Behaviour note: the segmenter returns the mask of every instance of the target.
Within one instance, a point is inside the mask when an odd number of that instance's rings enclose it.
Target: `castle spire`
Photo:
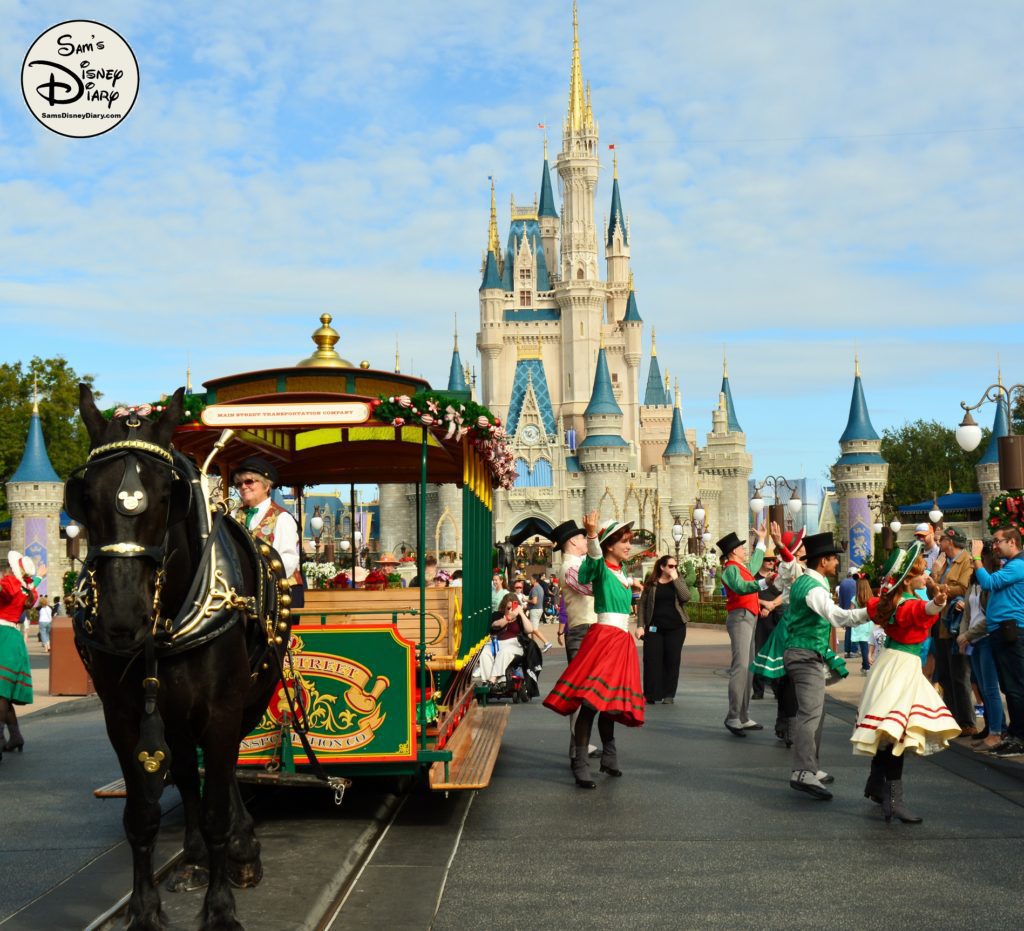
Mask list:
[[[28,482],[37,483],[62,481],[54,470],[48,455],[42,430],[38,406],[38,387],[34,378],[33,383],[33,406],[26,443],[20,463],[8,483]]]
[[[877,441],[879,437],[871,423],[865,398],[859,368],[859,362],[856,362],[854,385],[847,425],[839,440],[840,444],[853,440],[868,440]]]
[[[652,327],[652,342],[651,357],[646,388],[643,402],[643,406],[665,406],[671,403],[667,385],[667,371],[665,376],[666,380],[666,388],[662,384],[662,375],[659,362],[657,357],[654,331]]]
[[[557,219],[558,214],[554,204],[554,200],[551,183],[547,150],[546,137],[545,135],[545,144],[540,197],[538,208],[538,218],[549,217]]]
[[[573,7],[573,42],[569,92],[568,115],[568,128],[570,132],[579,132],[585,127],[586,106],[580,58],[578,27],[578,15],[577,6],[574,0]]]
[[[400,373],[399,346],[399,339],[396,333],[395,346],[395,358],[394,369],[395,373]]]
[[[590,401],[584,412],[585,416],[596,414],[613,414],[621,416],[622,412],[614,396],[608,364],[602,338],[602,345],[599,350],[592,393]]]
[[[492,175],[490,179],[491,183],[491,192],[490,211],[488,241],[488,251],[493,252],[496,257],[500,252],[500,244],[498,232],[495,187],[495,183]]]
[[[675,394],[671,430],[669,440],[663,454],[664,457],[681,455],[692,456],[692,450],[686,439],[684,426],[682,420],[679,384],[677,379],[675,386]]]
[[[1000,391],[996,405],[996,411],[989,443],[984,453],[977,464],[982,465],[993,463],[998,463],[998,437],[1009,435],[1009,420],[1006,397]],[[1001,371],[997,375],[997,383],[1002,386]]]
[[[623,244],[628,246],[628,231],[621,205],[618,177],[617,170],[613,181],[610,216],[607,234],[606,245],[611,246],[616,228],[621,231]]]
[[[460,357],[458,346],[458,335],[456,329],[453,342],[453,350],[447,387],[447,391],[452,392],[468,392],[469,388],[465,374],[465,370]]]
[[[719,395],[724,396],[727,419],[727,426],[728,432],[743,432],[741,426],[739,425],[731,392],[727,367],[727,361],[723,355],[723,375],[722,384]]]

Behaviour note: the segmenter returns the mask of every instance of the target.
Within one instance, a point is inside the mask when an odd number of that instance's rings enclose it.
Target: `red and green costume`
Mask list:
[[[644,697],[641,684],[639,659],[634,641],[628,630],[632,598],[630,581],[618,566],[603,559],[596,541],[590,540],[588,556],[580,566],[578,577],[580,584],[592,584],[597,622],[591,625],[577,653],[544,701],[545,706],[563,715],[570,715],[582,705],[587,705],[627,726],[642,726],[644,722]]]

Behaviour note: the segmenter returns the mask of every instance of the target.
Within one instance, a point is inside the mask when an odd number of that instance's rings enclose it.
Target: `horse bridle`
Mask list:
[[[115,508],[124,516],[133,518],[142,515],[148,508],[148,498],[138,478],[137,468],[132,470],[136,455],[142,455],[159,464],[168,466],[174,479],[184,480],[191,495],[191,484],[186,473],[174,462],[173,454],[157,444],[142,440],[126,439],[101,445],[90,451],[84,464],[72,472],[67,481],[79,480],[90,466],[123,458],[127,460],[115,502]],[[82,622],[86,632],[91,634],[98,609],[98,586],[95,575],[95,563],[104,558],[149,558],[156,564],[156,582],[152,609],[154,625],[159,616],[159,601],[164,578],[169,528],[169,522],[161,544],[148,546],[132,541],[118,541],[101,544],[90,542],[84,559],[77,593],[79,604],[89,603],[89,614]],[[81,598],[86,588],[89,592],[89,599]]]

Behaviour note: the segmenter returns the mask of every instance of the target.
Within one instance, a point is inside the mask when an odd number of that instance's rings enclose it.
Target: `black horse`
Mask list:
[[[156,420],[132,414],[107,420],[97,409],[89,386],[80,385],[80,411],[92,444],[87,463],[67,480],[65,509],[87,528],[89,547],[79,578],[74,619],[76,643],[102,701],[108,736],[117,754],[126,784],[125,831],[133,852],[133,888],[128,910],[128,928],[153,929],[167,925],[152,874],[152,852],[160,821],[159,798],[169,769],[181,794],[187,818],[183,862],[169,888],[194,888],[209,881],[201,916],[202,929],[239,929],[231,885],[252,886],[261,880],[260,847],[234,777],[240,740],[260,721],[276,684],[290,631],[287,586],[277,553],[257,543],[231,517],[212,516],[194,464],[170,448],[170,438],[182,415],[183,389],[179,389]],[[197,749],[201,749],[206,778],[201,793]]]

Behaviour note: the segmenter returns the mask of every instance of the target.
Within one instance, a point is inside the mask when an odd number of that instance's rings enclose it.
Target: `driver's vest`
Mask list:
[[[246,529],[257,539],[261,540],[274,547],[275,530],[279,515],[284,514],[291,516],[289,512],[271,499],[270,505],[257,525]],[[290,579],[292,586],[303,584],[302,577],[297,567]],[[239,508],[235,513],[235,517],[246,527],[246,516],[244,508]]]

